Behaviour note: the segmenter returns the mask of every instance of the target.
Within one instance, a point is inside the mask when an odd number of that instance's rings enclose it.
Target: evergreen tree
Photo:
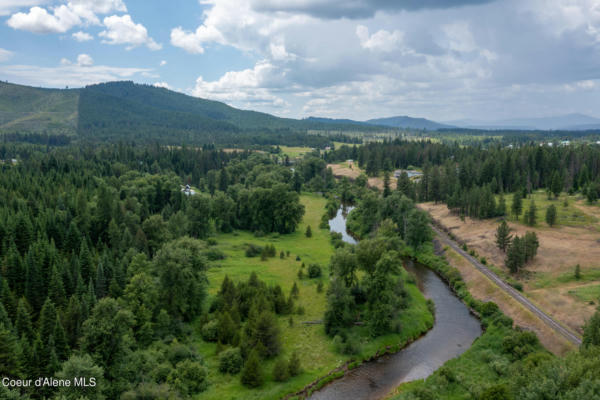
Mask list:
[[[40,313],[39,326],[39,330],[40,336],[44,344],[47,344],[49,340],[53,335],[55,330],[55,326],[57,321],[57,315],[55,307],[51,300],[47,298],[44,304]]]
[[[518,220],[520,215],[522,211],[522,198],[521,193],[517,192],[516,191],[513,195],[512,206],[511,204],[511,209],[516,219]]]
[[[584,330],[582,345],[583,347],[596,346],[600,346],[600,311],[596,311],[592,317],[587,321],[583,328]]]
[[[312,231],[310,225],[308,225],[305,232],[305,236],[308,238],[312,237]]]
[[[17,340],[13,334],[9,331],[7,327],[0,325],[0,376],[5,377],[11,377],[18,378],[21,374],[21,354]]]
[[[522,239],[516,235],[507,249],[507,255],[505,263],[507,268],[513,273],[517,273],[524,263],[524,257],[525,259],[524,251],[524,247],[522,243]]]
[[[496,243],[499,249],[500,249],[505,253],[511,241],[512,237],[510,233],[511,229],[505,220],[503,220],[498,227],[496,231]]]
[[[281,358],[279,358],[275,363],[273,367],[273,372],[272,372],[274,380],[277,382],[282,382],[286,381],[289,377],[288,364],[285,359]]]
[[[534,226],[535,225],[537,221],[537,217],[536,212],[537,214],[537,208],[533,199],[531,199],[530,206],[528,210],[526,212],[524,216],[525,223],[530,226]]]
[[[506,201],[503,193],[501,193],[500,196],[498,204],[497,212],[497,216],[505,216],[506,214],[507,209],[506,208]]]
[[[242,370],[241,377],[241,381],[243,385],[253,388],[262,386],[264,382],[264,377],[259,356],[258,352],[255,348],[250,354],[247,359]]]
[[[384,187],[383,188],[383,197],[387,197],[391,194],[390,181],[390,174],[388,171],[384,171],[383,182]]]
[[[292,377],[296,376],[300,374],[302,370],[300,360],[297,351],[294,350],[289,360],[288,367],[289,375]]]
[[[32,343],[34,338],[31,316],[25,298],[21,298],[18,303],[15,325],[16,333],[18,337],[24,337]]]
[[[551,227],[555,225],[557,217],[557,211],[556,206],[552,204],[547,208],[545,216],[545,219],[548,225]]]
[[[559,172],[555,171],[552,177],[551,186],[551,190],[555,197],[559,196],[563,188],[563,184],[561,176]]]
[[[57,307],[61,308],[66,305],[66,295],[63,283],[61,276],[58,272],[57,267],[53,265],[50,280],[48,287],[48,297]]]

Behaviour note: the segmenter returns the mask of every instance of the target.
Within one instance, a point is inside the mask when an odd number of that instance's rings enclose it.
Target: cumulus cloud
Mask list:
[[[369,31],[367,27],[363,25],[358,25],[356,29],[356,33],[360,41],[361,46],[366,49],[372,50],[389,52],[397,49],[402,43],[404,33],[400,31],[396,30],[392,32],[383,29],[378,31],[372,35],[369,35]]]
[[[89,41],[93,40],[93,36],[86,32],[80,31],[73,33],[72,36],[76,41],[81,42]]]
[[[4,62],[9,60],[13,56],[13,52],[2,48],[0,48],[0,62]]]
[[[286,101],[272,93],[268,88],[274,83],[273,74],[278,74],[274,66],[267,62],[259,62],[251,69],[247,69],[239,71],[231,71],[226,73],[219,79],[215,81],[205,81],[202,76],[197,78],[195,87],[192,91],[193,95],[198,97],[207,98],[233,103],[240,106],[265,105],[272,107],[280,108],[289,105]]]
[[[171,90],[171,86],[168,83],[164,82],[155,82],[153,85],[153,86],[167,89]]]
[[[78,66],[87,67],[92,66],[94,62],[93,61],[92,57],[87,54],[79,54],[77,58],[77,64]]]
[[[50,33],[64,33],[73,27],[82,23],[81,18],[71,9],[65,5],[62,5],[54,9],[52,14],[48,13],[45,8],[33,7],[26,13],[21,12],[14,14],[8,19],[7,24],[14,29],[25,30],[30,32],[43,34]]]
[[[10,80],[19,82],[29,85],[51,87],[79,87],[96,83],[126,79],[130,80],[152,70],[144,68],[128,68],[98,65],[86,65],[87,62],[91,61],[91,57],[87,59],[80,54],[75,64],[66,59],[62,59],[60,65],[55,67],[45,67],[30,65],[0,65],[0,74]]]
[[[159,64],[160,67],[161,65],[161,67],[167,64],[167,61],[165,60],[161,60]]]
[[[46,0],[0,0],[0,16],[9,15],[15,11],[23,7],[28,7],[40,5],[46,2]]]
[[[106,14],[117,11],[124,12],[128,10],[122,0],[72,0],[63,5],[48,8],[51,12],[46,9],[39,6],[31,7],[28,12],[19,12],[14,14],[8,19],[7,24],[14,29],[24,30],[36,33],[44,34],[53,33],[63,33],[69,30],[73,27],[85,24],[92,24],[99,25],[100,21],[97,14]],[[21,6],[31,3],[39,4],[44,1],[38,1],[34,2],[25,0]],[[7,8],[0,5],[0,10]],[[10,5],[15,2],[9,1]]]
[[[158,44],[150,37],[148,35],[147,29],[141,24],[136,24],[129,15],[118,16],[115,15],[107,17],[103,20],[104,25],[107,29],[98,34],[105,39],[101,42],[113,45],[120,44],[125,44],[128,50],[144,45],[148,47],[151,50],[158,50],[162,48],[162,45]]]

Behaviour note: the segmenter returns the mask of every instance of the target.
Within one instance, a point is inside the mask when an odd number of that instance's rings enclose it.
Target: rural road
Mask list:
[[[535,305],[521,293],[505,282],[496,274],[462,249],[456,242],[452,240],[443,232],[436,227],[432,225],[432,229],[437,235],[440,241],[449,246],[463,257],[482,273],[495,283],[499,287],[541,319],[545,323],[551,328],[560,334],[568,340],[578,346],[581,345],[581,338],[564,327]]]

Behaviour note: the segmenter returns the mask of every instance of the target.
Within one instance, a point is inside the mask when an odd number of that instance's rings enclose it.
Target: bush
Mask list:
[[[204,251],[203,254],[209,261],[213,261],[222,260],[226,258],[226,257],[225,253],[218,249],[214,248],[210,248],[210,249]]]
[[[245,256],[248,257],[254,257],[258,256],[262,253],[263,249],[262,247],[251,243],[248,243],[245,252]]]
[[[234,375],[240,372],[242,367],[243,361],[240,350],[239,348],[230,348],[220,353],[219,358],[219,371],[224,374],[226,373]]]
[[[203,339],[204,340],[208,342],[216,342],[218,337],[218,321],[216,320],[212,320],[203,325],[201,329],[201,335]]]
[[[274,365],[273,370],[273,377],[276,382],[282,382],[286,381],[289,377],[288,367],[288,363],[282,358],[279,358]]]
[[[318,264],[310,264],[308,270],[308,277],[312,279],[321,277],[322,273],[321,268]]]
[[[539,343],[538,339],[535,333],[528,331],[516,331],[505,337],[502,342],[503,352],[509,354],[514,359],[518,360],[535,351]]]
[[[483,265],[486,265],[487,263],[487,261],[485,257],[482,257],[481,256],[480,261]]]
[[[294,351],[291,356],[288,365],[288,371],[289,375],[293,377],[299,375],[301,372],[301,367],[300,360],[296,351]]]
[[[217,245],[217,240],[214,238],[208,238],[206,241],[209,246],[213,246]]]
[[[179,363],[176,366],[170,374],[167,380],[169,384],[173,386],[182,394],[187,398],[192,397],[191,395],[205,390],[208,384],[207,379],[207,369],[198,362],[187,360]]]

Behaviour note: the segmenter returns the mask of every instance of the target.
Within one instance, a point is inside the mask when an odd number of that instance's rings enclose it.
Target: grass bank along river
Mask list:
[[[437,274],[421,264],[408,262],[407,269],[416,276],[419,288],[425,296],[435,302],[435,325],[428,333],[396,354],[387,354],[375,360],[364,363],[312,395],[312,399],[334,400],[339,399],[379,399],[384,397],[401,383],[426,378],[447,361],[465,352],[482,332],[479,320],[472,315],[469,310],[453,293]],[[345,240],[351,243],[353,239],[346,234],[345,217],[346,213],[339,210],[335,218],[330,221],[331,230],[342,233]]]

